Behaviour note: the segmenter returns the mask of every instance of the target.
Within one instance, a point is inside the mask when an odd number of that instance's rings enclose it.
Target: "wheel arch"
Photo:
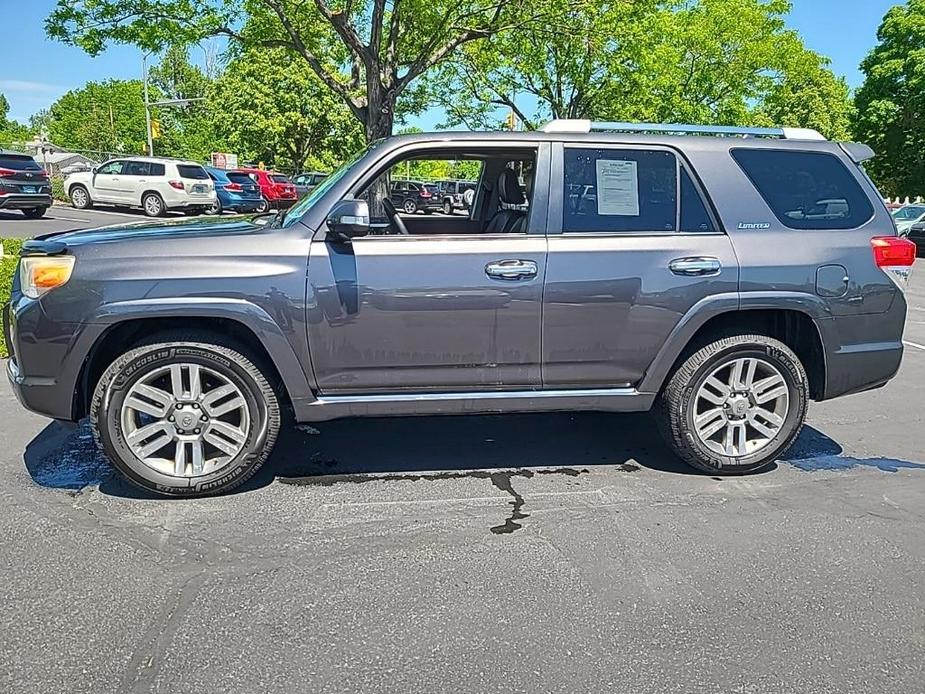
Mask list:
[[[280,385],[279,391],[291,405],[314,398],[308,379],[287,337],[267,313],[257,305],[240,300],[211,300],[206,304],[179,299],[173,301],[145,300],[108,305],[95,321],[106,326],[92,343],[83,362],[77,381],[73,406],[75,420],[85,416],[97,381],[113,359],[147,337],[156,333],[175,330],[198,331],[214,334],[242,347],[267,370],[267,377]]]
[[[693,352],[715,339],[736,334],[756,333],[777,339],[790,347],[800,359],[807,373],[812,400],[823,400],[826,384],[826,355],[822,332],[817,321],[829,317],[828,310],[821,298],[806,294],[762,293],[761,297],[742,295],[741,301],[732,301],[730,296],[713,302],[708,299],[695,306],[677,325],[646,372],[638,388],[640,392],[659,393],[676,367]]]

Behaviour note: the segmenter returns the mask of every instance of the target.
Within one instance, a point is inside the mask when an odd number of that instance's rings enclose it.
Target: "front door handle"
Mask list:
[[[722,267],[721,262],[716,257],[689,257],[672,260],[669,264],[669,268],[674,275],[687,276],[711,276],[720,274]]]
[[[536,262],[530,260],[510,259],[506,259],[488,263],[485,267],[485,272],[487,276],[494,279],[511,280],[517,280],[530,279],[536,277],[538,272],[538,267]]]

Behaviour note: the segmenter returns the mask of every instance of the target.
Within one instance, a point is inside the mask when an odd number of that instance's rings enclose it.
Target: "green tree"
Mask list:
[[[229,64],[222,76],[211,85],[208,94],[210,126],[223,146],[246,160],[259,161],[284,170],[330,170],[362,145],[362,130],[348,108],[324,85],[304,62],[296,59],[284,48],[272,49],[257,49],[243,53]]]
[[[93,55],[99,54],[110,41],[133,44],[147,50],[160,49],[172,43],[192,43],[211,36],[224,36],[238,49],[278,47],[289,48],[348,109],[362,125],[368,141],[392,134],[400,99],[408,95],[423,74],[446,61],[459,47],[542,19],[552,21],[549,16],[540,16],[545,5],[525,0],[318,0],[101,0],[77,3],[72,0],[60,0],[46,22],[48,36],[79,46]]]
[[[853,109],[848,86],[844,78],[834,75],[828,67],[828,61],[809,51],[805,51],[801,57],[805,64],[788,70],[781,80],[766,94],[751,119],[754,125],[813,128],[832,140],[845,140],[850,138],[851,120]]]
[[[747,124],[774,118],[843,135],[848,109],[845,84],[830,73],[823,58],[807,50],[796,33],[786,28],[784,17],[790,9],[790,0],[641,0],[631,2],[546,0],[562,6],[549,11],[568,17],[564,27],[533,26],[487,40],[488,52],[467,46],[456,63],[445,66],[435,81],[437,98],[448,114],[448,125],[464,124],[474,127],[498,127],[498,108],[511,108],[528,129],[549,118],[590,118],[598,120]],[[520,104],[537,104],[530,112]]]
[[[138,80],[109,80],[104,82],[90,82],[78,89],[71,90],[58,99],[49,109],[47,124],[50,141],[66,148],[104,152],[142,153],[146,151],[146,132],[142,82]]]
[[[885,195],[914,196],[925,192],[925,72],[925,0],[909,0],[906,4],[895,6],[887,12],[878,30],[878,43],[860,65],[866,80],[856,92],[854,130],[855,138],[870,145],[878,155],[865,166]]]
[[[31,139],[33,133],[31,128],[14,120],[9,120],[9,103],[4,94],[0,93],[0,144],[7,145],[26,141]]]
[[[165,134],[155,145],[156,152],[160,154],[205,161],[213,149],[214,134],[206,103],[202,101],[194,101],[184,106],[154,107],[153,111]],[[149,86],[154,85],[162,99],[196,99],[205,98],[212,82],[200,68],[190,62],[188,46],[172,43],[165,51],[158,64],[149,70]]]

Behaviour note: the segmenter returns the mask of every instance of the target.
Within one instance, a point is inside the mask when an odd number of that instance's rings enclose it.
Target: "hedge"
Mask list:
[[[0,239],[0,244],[2,244],[3,253],[0,259],[0,307],[9,301],[13,279],[17,266],[18,257],[23,240],[21,239]],[[0,357],[6,357],[8,353],[2,331],[0,331]]]

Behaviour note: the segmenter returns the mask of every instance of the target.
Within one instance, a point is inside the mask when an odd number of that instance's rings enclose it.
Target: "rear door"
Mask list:
[[[125,162],[122,173],[115,185],[119,193],[120,201],[129,204],[140,204],[141,194],[147,185],[150,172],[150,162],[129,160]]]
[[[549,250],[543,306],[543,384],[549,388],[628,387],[638,383],[675,326],[696,303],[709,295],[737,292],[738,267],[729,238],[721,230],[706,204],[695,175],[675,150],[659,146],[566,144],[556,148],[552,174],[548,236]]]

